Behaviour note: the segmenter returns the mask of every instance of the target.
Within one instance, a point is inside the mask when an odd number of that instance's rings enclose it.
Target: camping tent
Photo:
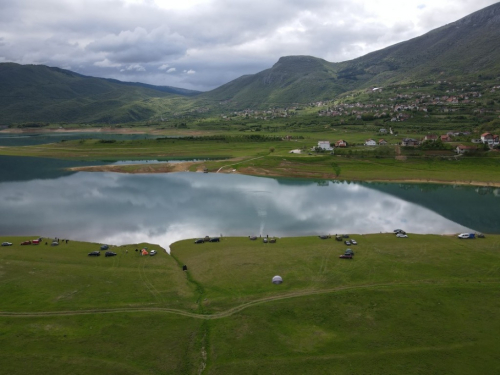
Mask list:
[[[281,277],[282,276],[277,276],[279,275],[275,276],[272,278],[272,282],[275,284],[281,284],[283,281]]]
[[[146,249],[142,249],[141,251],[141,255],[148,255],[148,251]]]

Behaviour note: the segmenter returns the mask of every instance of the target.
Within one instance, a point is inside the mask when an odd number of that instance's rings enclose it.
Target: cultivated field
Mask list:
[[[500,322],[497,317],[500,306],[500,235],[488,235],[485,239],[461,240],[451,236],[415,235],[400,239],[391,234],[351,235],[356,241],[354,260],[338,259],[347,246],[333,239],[321,240],[316,237],[283,238],[268,244],[243,238],[223,238],[220,243],[194,244],[192,239],[172,244],[170,256],[157,245],[137,244],[110,248],[119,255],[112,257],[88,257],[87,253],[99,248],[97,244],[70,241],[55,247],[40,245],[19,246],[22,240],[31,238],[1,238],[15,245],[0,248],[0,293],[2,297],[0,317],[0,368],[8,374],[154,374],[158,373],[187,374],[302,374],[306,373],[345,374],[492,374],[500,371],[498,353]],[[141,257],[135,250],[145,246],[158,250],[158,255]],[[279,286],[271,283],[273,275],[281,275],[285,282]]]

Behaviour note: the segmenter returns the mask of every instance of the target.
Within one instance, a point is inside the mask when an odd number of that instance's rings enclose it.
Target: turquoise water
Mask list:
[[[166,246],[177,240],[205,236],[247,236],[251,235],[294,236],[345,233],[360,233],[389,232],[398,227],[410,232],[445,234],[471,230],[499,234],[500,189],[431,185],[347,183],[324,181],[319,182],[299,180],[264,178],[239,175],[188,173],[137,175],[108,173],[66,172],[60,168],[70,166],[73,162],[50,159],[0,157],[0,235],[35,235],[121,244],[147,241]]]

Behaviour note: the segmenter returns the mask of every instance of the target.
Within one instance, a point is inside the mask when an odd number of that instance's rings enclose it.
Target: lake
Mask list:
[[[65,238],[112,244],[119,244],[146,242],[157,243],[165,247],[180,239],[208,236],[297,236],[344,233],[355,234],[391,232],[398,227],[412,233],[448,234],[471,230],[498,234],[500,189],[434,185],[361,183],[264,178],[240,175],[192,173],[181,173],[146,175],[133,175],[110,173],[69,172],[60,169],[76,162],[47,159],[0,157],[0,235],[21,235]],[[23,171],[18,171],[21,164]]]

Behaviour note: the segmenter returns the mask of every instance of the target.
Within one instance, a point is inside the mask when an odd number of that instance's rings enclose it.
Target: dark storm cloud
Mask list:
[[[274,0],[262,2],[247,0],[185,0],[181,3],[162,0],[141,1],[137,0],[38,0],[0,1],[0,61],[42,64],[67,68],[83,74],[204,90],[211,89],[245,74],[252,74],[272,66],[283,55],[311,55],[331,61],[344,61],[419,35],[494,3],[494,0],[479,0],[475,2],[444,0],[408,0],[403,3],[395,0],[381,0],[375,3],[364,0]]]

